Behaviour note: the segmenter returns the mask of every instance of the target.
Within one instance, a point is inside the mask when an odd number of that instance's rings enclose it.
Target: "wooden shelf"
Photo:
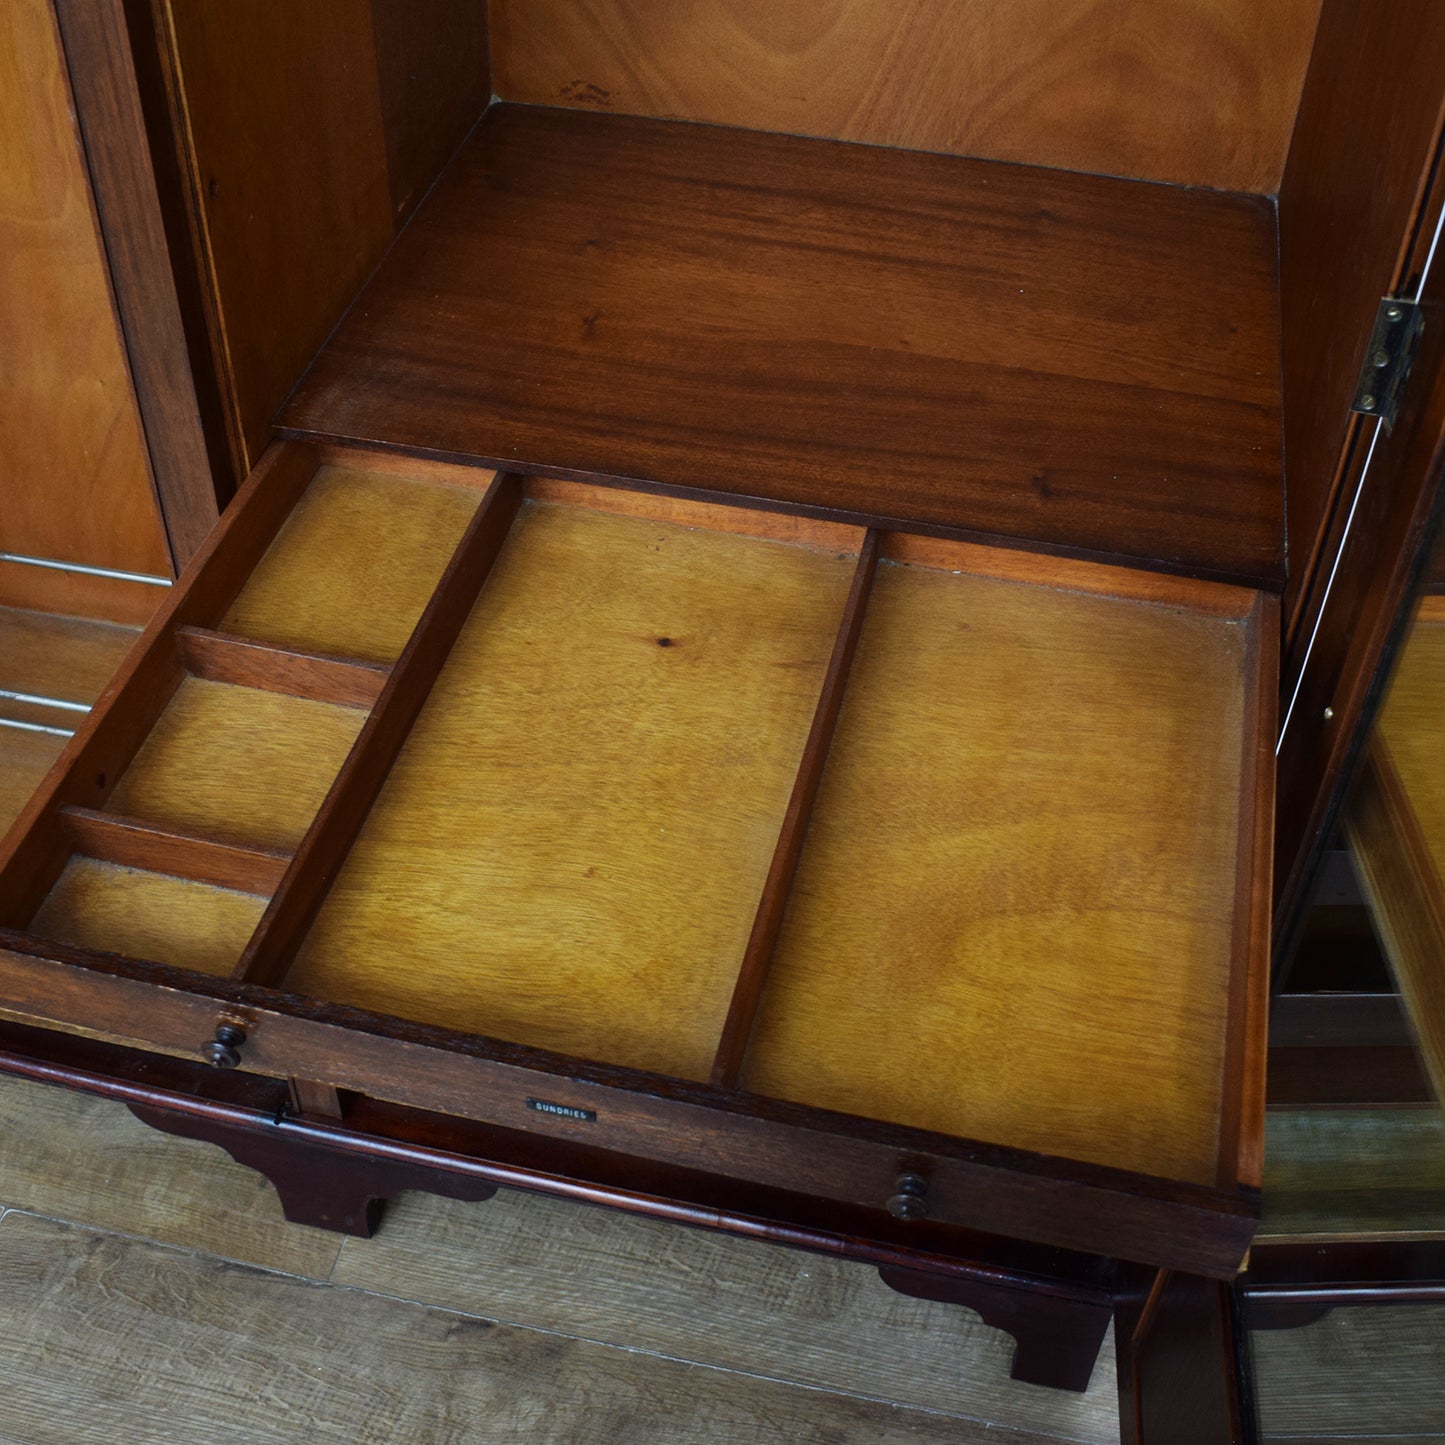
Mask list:
[[[1276,233],[1269,200],[913,152],[695,125],[494,104],[277,418],[282,433],[552,474],[723,496],[915,530],[1008,539],[1028,546],[1270,586],[1283,578]]]

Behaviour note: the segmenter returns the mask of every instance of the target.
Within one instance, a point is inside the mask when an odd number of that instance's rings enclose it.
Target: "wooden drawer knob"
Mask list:
[[[223,1023],[217,1027],[214,1039],[203,1046],[201,1053],[206,1062],[218,1068],[227,1069],[237,1067],[241,1061],[239,1050],[246,1038],[245,1030],[236,1025]]]
[[[898,1177],[895,1187],[896,1191],[886,1202],[887,1211],[899,1220],[912,1221],[926,1218],[928,1211],[926,1196],[929,1182],[917,1173],[905,1172]]]

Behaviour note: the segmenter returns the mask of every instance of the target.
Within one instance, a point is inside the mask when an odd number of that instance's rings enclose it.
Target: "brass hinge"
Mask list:
[[[1386,296],[1381,302],[1352,405],[1351,411],[1381,418],[1387,431],[1396,419],[1401,394],[1413,361],[1423,322],[1419,303]]]

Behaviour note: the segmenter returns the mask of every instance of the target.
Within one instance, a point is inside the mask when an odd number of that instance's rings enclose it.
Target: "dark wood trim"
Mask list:
[[[1427,188],[1445,107],[1445,89],[1438,57],[1445,44],[1445,15],[1433,0],[1399,0],[1388,6],[1325,0],[1278,199],[1285,439],[1289,482],[1286,501],[1290,574],[1285,628],[1293,646],[1308,628],[1337,544],[1338,528],[1350,496],[1348,458],[1373,423],[1349,411],[1381,297],[1400,294],[1410,275],[1410,251],[1427,207]]]
[[[369,1158],[299,1138],[280,1128],[265,1132],[133,1102],[128,1107],[144,1124],[169,1134],[219,1145],[237,1162],[262,1174],[277,1192],[288,1222],[369,1239],[380,1225],[384,1201],[408,1190],[418,1190],[468,1202],[488,1201],[496,1194],[496,1186],[448,1169]]]
[[[202,545],[220,514],[192,371],[131,50],[124,0],[54,0],[112,283],[163,524],[176,570],[182,570]]]
[[[1274,783],[1280,612],[1279,599],[1261,594],[1256,601],[1246,634],[1249,640],[1242,666],[1245,685],[1241,770],[1242,787],[1236,863],[1235,916],[1231,950],[1233,962],[1225,1030],[1219,1184],[1226,1187],[1238,1183],[1256,1189],[1262,1187],[1265,1095],[1267,1065],[1274,818]]]
[[[488,489],[394,667],[378,699],[236,967],[235,980],[268,986],[281,981],[359,832],[501,550],[523,499],[523,479],[513,474],[499,474]]]
[[[1136,1277],[1132,1289],[1121,1290],[1114,1318],[1119,1377],[1121,1439],[1124,1445],[1242,1445],[1253,1438],[1253,1422],[1237,1345],[1240,1330],[1232,1287],[1227,1282],[1164,1271],[1154,1278]]]
[[[1445,1240],[1355,1240],[1320,1243],[1269,1242],[1254,1250],[1244,1282],[1244,1323],[1249,1331],[1282,1330],[1306,1327],[1323,1319],[1335,1309],[1410,1304],[1439,1304],[1445,1301]]]
[[[377,702],[391,669],[381,664],[320,654],[192,626],[177,628],[176,638],[186,669],[195,677],[350,707],[370,708]]]
[[[968,1278],[1085,1301],[1096,1300],[1113,1285],[1114,1268],[1108,1260],[989,1234],[946,1228],[927,1220],[906,1225],[827,1201],[600,1150],[570,1141],[516,1132],[365,1098],[348,1096],[345,1122],[289,1114],[286,1084],[239,1070],[223,1073],[174,1057],[160,1056],[101,1041],[0,1020],[0,1072],[225,1125],[280,1133],[362,1157],[447,1169],[493,1184],[531,1190],[741,1236],[882,1265]]]
[[[950,1278],[927,1272],[882,1265],[878,1272],[885,1285],[906,1296],[961,1306],[976,1312],[988,1326],[1008,1332],[1016,1341],[1009,1377],[1029,1384],[1077,1392],[1087,1391],[1113,1313],[1111,1300],[1105,1292],[1094,1302],[1059,1297],[1038,1289],[1016,1289],[965,1278]]]
[[[871,528],[865,536],[827,670],[733,993],[711,1071],[712,1083],[725,1087],[735,1086],[749,1045],[837,723],[862,628],[880,553],[881,533]]]
[[[291,856],[283,852],[220,840],[169,826],[150,823],[130,817],[67,805],[58,810],[73,851],[85,856],[126,867],[162,873],[269,898],[278,885]]]
[[[71,847],[59,811],[64,805],[100,810],[186,674],[172,635],[181,625],[214,625],[229,607],[317,469],[315,449],[285,444],[268,450],[220,524],[213,530],[61,755],[55,769],[34,795],[0,845],[0,925],[25,927],[63,869]]]
[[[242,1067],[274,1077],[324,1078],[340,1089],[540,1136],[548,1135],[685,1168],[718,1169],[723,1159],[740,1180],[861,1208],[881,1222],[904,1170],[928,1179],[928,1221],[983,1232],[1003,1218],[1019,1239],[1230,1278],[1237,1269],[1256,1228],[1260,1202],[1254,1192],[1190,1184],[892,1125],[546,1052],[8,932],[0,932],[0,1007],[20,1016],[88,1029],[104,1018],[108,1033],[193,1057],[213,1038],[220,1022],[243,1028]],[[564,1106],[565,1115],[536,1112],[527,1102],[536,1098]]]

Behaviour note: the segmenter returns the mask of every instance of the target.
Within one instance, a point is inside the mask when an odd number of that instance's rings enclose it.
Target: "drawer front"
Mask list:
[[[922,1219],[1227,1279],[1236,1272],[1254,1230],[1258,1209],[1242,1197],[997,1149],[737,1095],[707,1101],[708,1090],[657,1078],[653,1092],[586,1075],[599,1072],[582,1064],[567,1073],[565,1061],[486,1057],[475,1040],[443,1040],[440,1031],[327,1017],[341,1013],[287,998],[264,999],[260,990],[219,987],[208,995],[155,976],[169,971],[116,963],[114,972],[0,947],[0,1008],[34,1020],[90,1029],[195,1059],[227,1024],[242,1030],[241,1067],[273,1077],[317,1078],[371,1097],[875,1210],[883,1229],[906,1174],[922,1180]]]

